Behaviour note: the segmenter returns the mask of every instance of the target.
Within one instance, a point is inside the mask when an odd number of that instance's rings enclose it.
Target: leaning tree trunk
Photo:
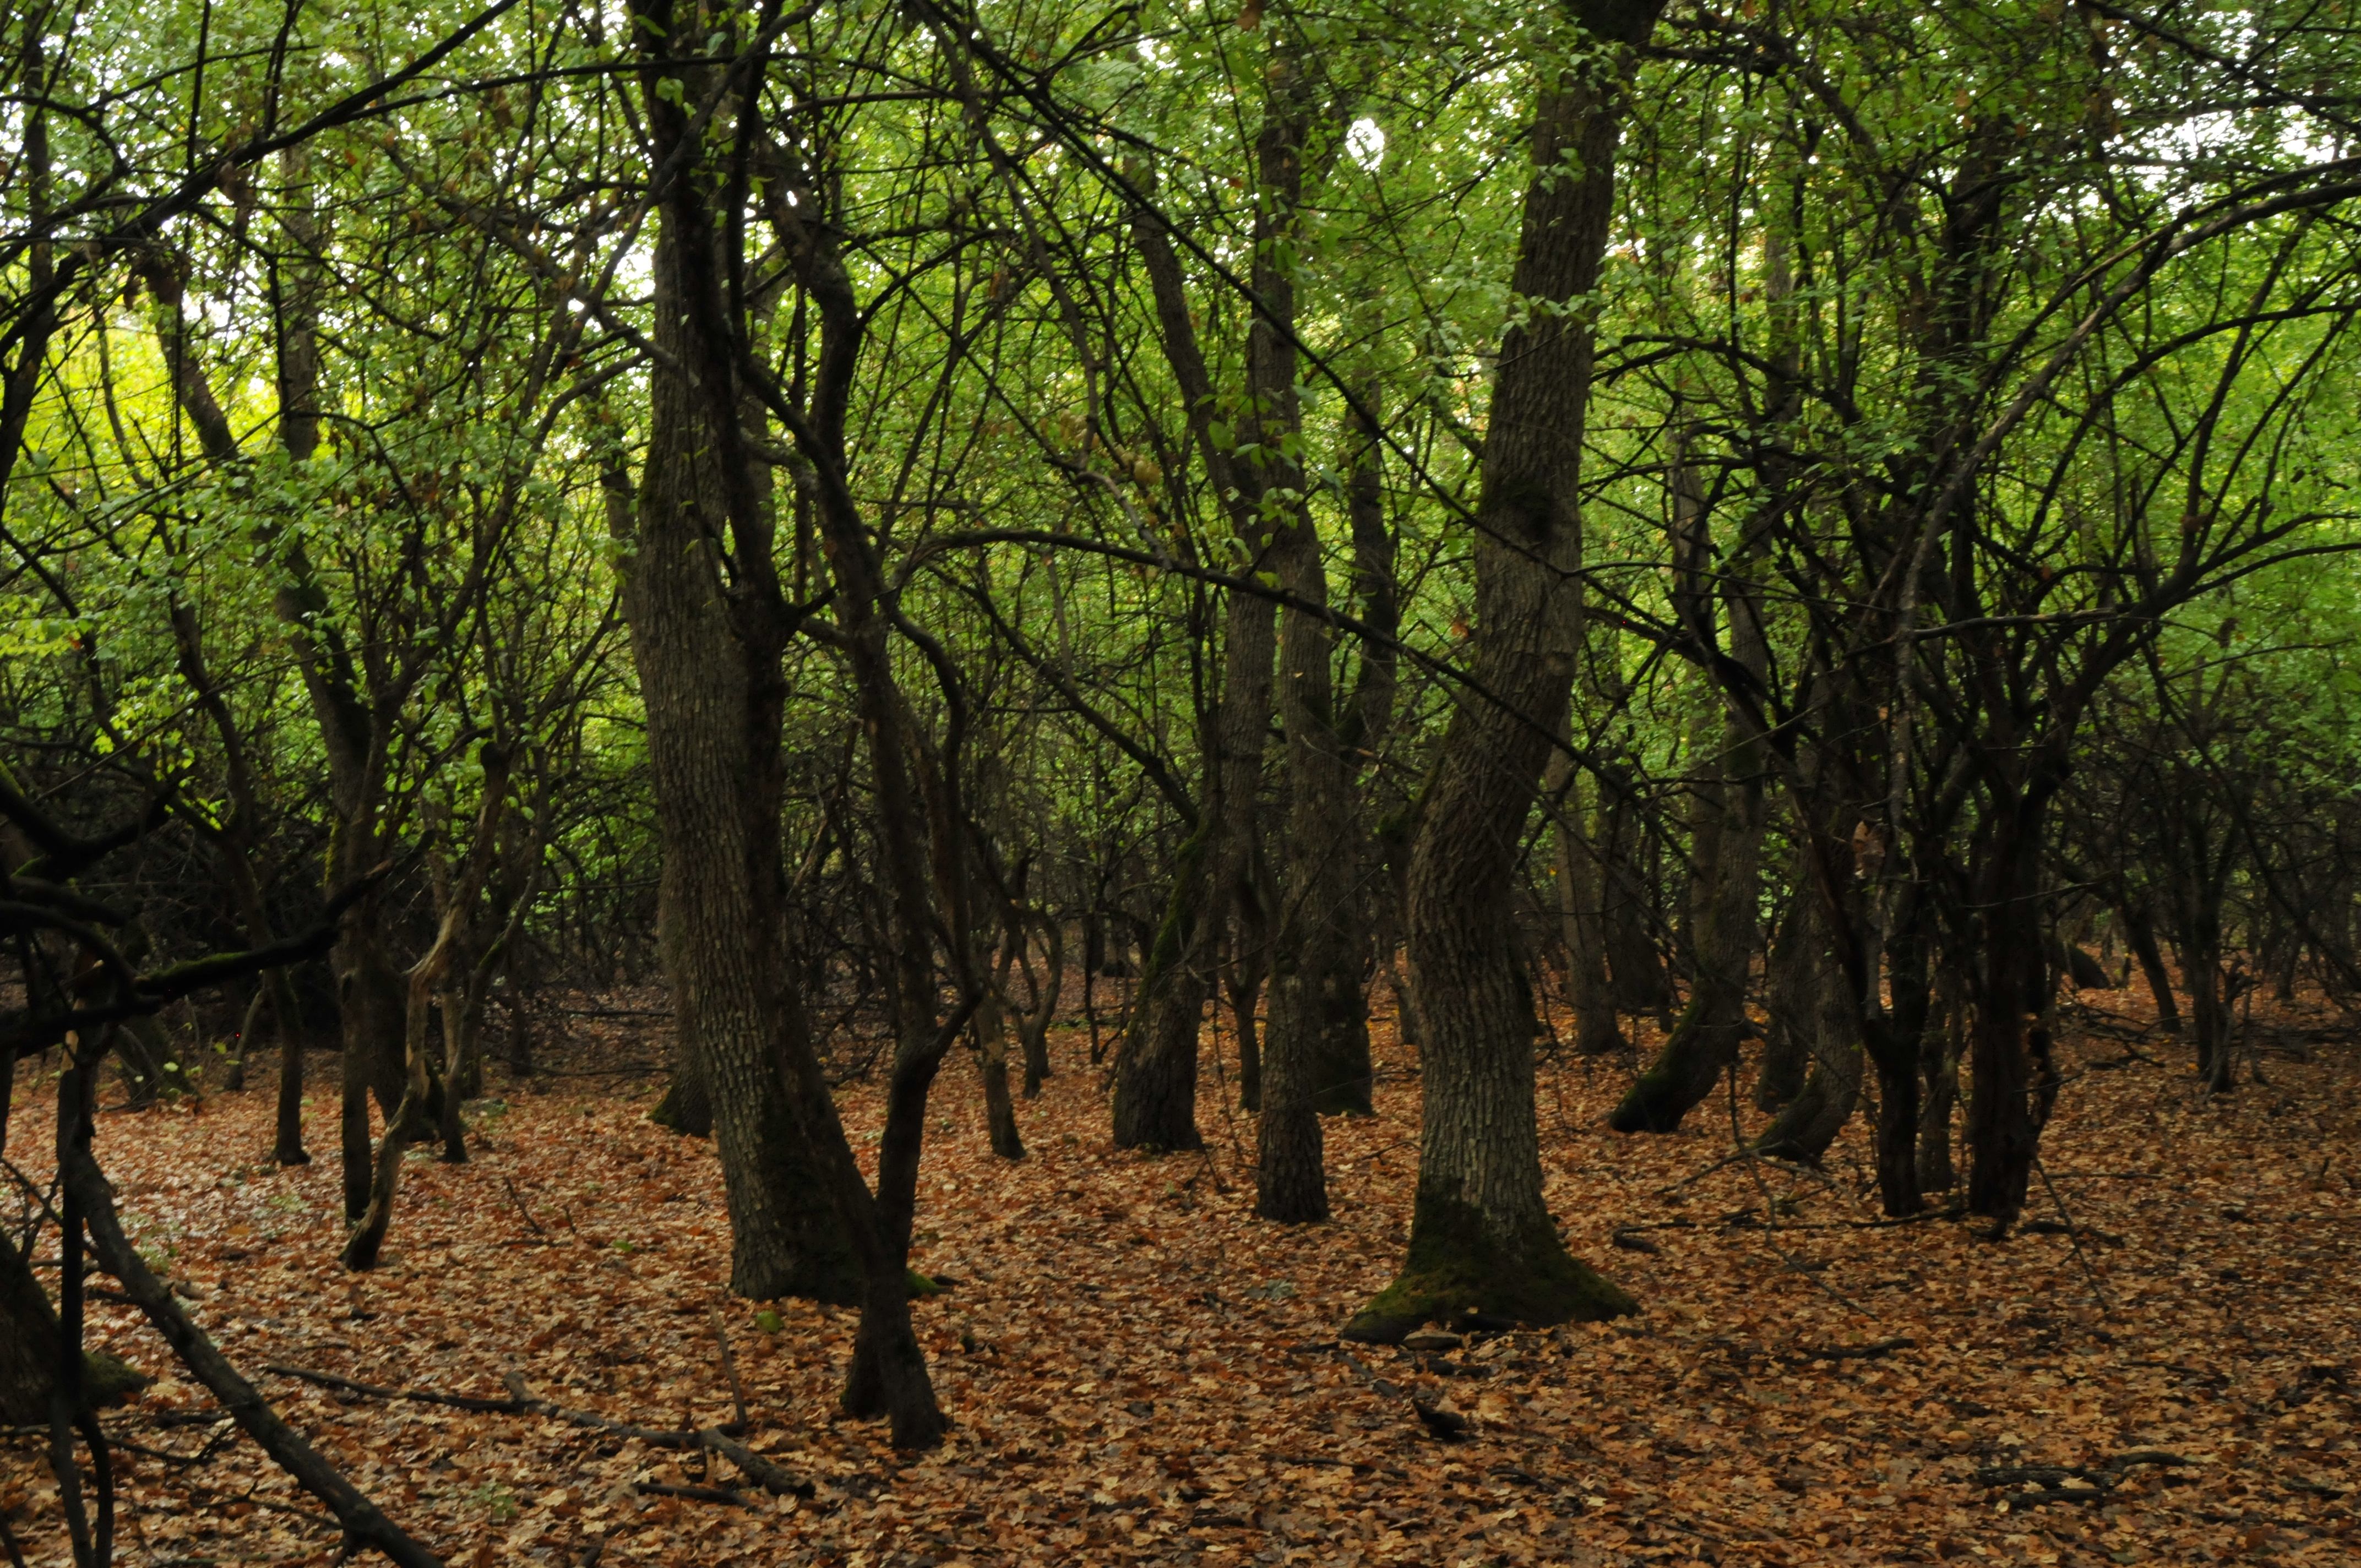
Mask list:
[[[2126,938],[2151,992],[2160,1025],[2178,1033],[2182,1023],[2169,970],[2166,965],[2147,908],[2128,894],[2117,906]]]
[[[1344,1328],[1352,1339],[1395,1343],[1429,1318],[1476,1311],[1539,1323],[1609,1317],[1635,1310],[1632,1297],[1569,1255],[1543,1202],[1535,1104],[1533,996],[1517,970],[1508,888],[1553,736],[1562,732],[1581,633],[1579,466],[1594,344],[1585,318],[1548,309],[1505,333],[1484,456],[1475,547],[1477,597],[1470,688],[1455,709],[1422,806],[1410,867],[1407,930],[1413,981],[1425,1025],[1419,1175],[1407,1257],[1400,1276]],[[1612,208],[1612,160],[1619,132],[1621,75],[1597,62],[1544,87],[1536,108],[1515,292],[1520,299],[1557,302],[1586,298],[1596,289]],[[1657,0],[1618,5],[1593,2],[1572,6],[1577,19],[1623,58],[1654,26]]]
[[[1760,861],[1766,814],[1763,788],[1767,747],[1756,725],[1732,712],[1723,714],[1716,753],[1698,767],[1689,892],[1692,983],[1688,1003],[1660,1052],[1608,1119],[1612,1129],[1627,1132],[1672,1132],[1736,1061],[1748,1029],[1745,998],[1759,939]],[[1734,569],[1713,552],[1709,513],[1684,438],[1674,468],[1674,543],[1681,613],[1700,643],[1719,646],[1719,608],[1727,601],[1730,656],[1760,683],[1769,667],[1757,598],[1744,581],[1742,552]]]

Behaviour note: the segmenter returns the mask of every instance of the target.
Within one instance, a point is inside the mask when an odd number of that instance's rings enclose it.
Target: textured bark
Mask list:
[[[644,703],[662,858],[662,940],[681,1062],[674,1085],[694,1084],[706,1097],[731,1223],[731,1290],[755,1299],[794,1295],[851,1305],[862,1297],[847,1229],[815,1164],[781,1072],[782,1036],[798,1025],[801,1006],[784,954],[778,863],[783,626],[763,597],[726,575],[721,540],[727,511],[708,402],[682,362],[717,373],[688,316],[689,257],[697,225],[666,205],[655,254],[656,340],[675,360],[652,368],[650,445],[637,503],[610,479],[609,514],[627,553],[622,599]],[[694,1129],[693,1105],[676,1105],[675,1125]]]
[[[1298,501],[1279,524],[1270,560],[1291,599],[1281,615],[1277,708],[1286,740],[1288,806],[1271,967],[1270,1020],[1265,1049],[1257,1168],[1257,1214],[1281,1222],[1312,1222],[1328,1217],[1320,1112],[1368,1112],[1371,1074],[1366,1010],[1359,984],[1365,947],[1354,886],[1358,848],[1350,777],[1334,687],[1332,634],[1323,615],[1329,589],[1310,507]],[[1293,40],[1275,44],[1266,76],[1266,115],[1257,150],[1260,195],[1255,285],[1263,306],[1249,339],[1249,374],[1258,412],[1256,440],[1274,456],[1266,473],[1272,489],[1301,494],[1301,465],[1287,454],[1301,443],[1301,425],[1291,333],[1295,316],[1293,276],[1281,249],[1290,250],[1302,189],[1301,152],[1312,106]]]
[[[1397,1340],[1427,1318],[1475,1310],[1541,1323],[1630,1312],[1633,1298],[1568,1255],[1543,1203],[1534,1100],[1533,1002],[1515,962],[1507,888],[1553,737],[1562,731],[1581,632],[1579,463],[1594,346],[1588,324],[1565,313],[1538,312],[1504,334],[1484,455],[1475,548],[1477,598],[1470,674],[1487,697],[1459,697],[1421,809],[1409,874],[1408,950],[1425,1025],[1419,1182],[1404,1271],[1344,1330],[1357,1340]],[[1584,69],[1544,85],[1536,108],[1515,293],[1553,302],[1585,296],[1596,289],[1611,210],[1622,82],[1596,56]],[[1574,15],[1620,60],[1653,27],[1658,4],[1576,5]]]
[[[0,1241],[0,1424],[47,1425],[51,1416],[50,1401],[63,1344],[59,1316],[33,1270],[13,1245]],[[84,1400],[93,1406],[112,1403],[153,1381],[113,1355],[84,1351],[79,1386]]]

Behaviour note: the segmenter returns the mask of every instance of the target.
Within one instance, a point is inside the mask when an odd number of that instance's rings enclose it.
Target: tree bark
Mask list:
[[[1555,856],[1558,912],[1568,959],[1568,1001],[1574,1014],[1575,1050],[1585,1057],[1613,1054],[1629,1048],[1620,1029],[1607,965],[1598,869],[1587,839],[1589,786],[1576,772],[1571,753],[1554,750],[1544,774],[1544,795],[1556,804],[1552,828]]]
[[[1508,887],[1552,740],[1562,732],[1581,633],[1579,463],[1595,345],[1587,321],[1539,310],[1504,334],[1483,460],[1475,547],[1477,596],[1470,685],[1454,710],[1421,811],[1411,859],[1407,918],[1410,959],[1425,1025],[1419,1179],[1403,1272],[1343,1331],[1356,1340],[1396,1341],[1428,1319],[1474,1310],[1542,1323],[1613,1316],[1634,1310],[1633,1298],[1568,1254],[1543,1203],[1534,1098],[1533,1000],[1514,959]],[[1565,302],[1595,291],[1611,215],[1624,68],[1659,16],[1659,0],[1593,1],[1570,9],[1608,52],[1544,83],[1535,113],[1520,254],[1512,286],[1519,299]]]
[[[750,573],[768,568],[767,541],[758,563],[745,540],[725,552],[724,529],[734,522],[759,531],[762,519],[730,517],[711,401],[697,378],[730,374],[691,318],[693,295],[709,285],[709,228],[686,173],[663,208],[654,258],[656,340],[671,359],[650,369],[651,439],[636,504],[617,475],[609,480],[609,519],[624,553],[623,606],[644,701],[662,861],[660,949],[665,961],[680,1063],[674,1084],[701,1092],[705,1106],[675,1102],[676,1126],[693,1131],[702,1108],[714,1134],[731,1224],[731,1290],[752,1299],[796,1296],[851,1305],[863,1298],[851,1238],[816,1162],[782,1074],[783,1040],[805,1025],[784,948],[779,856],[780,750],[785,686],[779,663],[792,628]],[[647,48],[661,49],[673,17],[668,5]],[[651,93],[651,111],[676,108]]]
[[[1759,948],[1758,912],[1761,850],[1766,817],[1763,786],[1767,748],[1754,725],[1736,713],[1724,714],[1714,755],[1698,764],[1691,851],[1690,903],[1692,982],[1687,1004],[1654,1060],[1609,1117],[1609,1127],[1623,1133],[1674,1131],[1736,1061],[1748,1029],[1745,1003],[1754,954]],[[1719,593],[1708,586],[1716,570],[1704,500],[1685,448],[1673,471],[1675,567],[1685,615],[1700,639],[1720,640],[1712,606],[1728,598],[1731,654],[1758,683],[1768,668],[1768,652],[1755,605],[1737,573]]]
[[[1829,953],[1823,899],[1808,888],[1799,894],[1796,970],[1800,981],[1784,1000],[1801,1011],[1788,1014],[1785,1026],[1809,1048],[1811,1067],[1804,1084],[1752,1144],[1758,1153],[1817,1166],[1858,1106],[1863,1075],[1860,1019],[1845,970]]]

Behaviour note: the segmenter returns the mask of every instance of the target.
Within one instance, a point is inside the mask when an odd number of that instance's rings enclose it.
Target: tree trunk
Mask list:
[[[1194,1119],[1199,1033],[1213,966],[1212,938],[1202,916],[1215,899],[1208,886],[1212,828],[1210,820],[1184,842],[1176,859],[1173,883],[1163,918],[1144,959],[1126,1029],[1115,1063],[1113,1140],[1117,1148],[1191,1149],[1202,1146]]]
[[[1948,1191],[1958,1184],[1952,1156],[1951,1123],[1959,1099],[1959,1066],[1963,1053],[1964,1025],[1957,974],[1947,959],[1938,983],[1936,1004],[1941,1017],[1940,1026],[1921,1031],[1921,1059],[1926,1089],[1921,1105],[1916,1154],[1921,1192]]]
[[[1757,1153],[1817,1166],[1851,1116],[1859,1102],[1863,1075],[1858,1011],[1843,970],[1828,954],[1822,899],[1807,888],[1801,895],[1800,911],[1810,911],[1795,937],[1803,954],[1795,962],[1803,979],[1785,1001],[1802,1011],[1788,1014],[1787,1028],[1808,1047],[1810,1072],[1800,1089],[1757,1137],[1752,1146]]]
[[[847,1228],[815,1163],[782,1076],[782,1037],[801,1020],[784,948],[778,861],[784,633],[758,592],[736,591],[720,543],[727,508],[707,397],[686,367],[716,372],[687,317],[694,288],[682,224],[667,205],[655,252],[656,339],[675,359],[652,367],[650,445],[636,506],[618,476],[609,479],[609,519],[625,555],[622,601],[643,697],[662,861],[660,949],[664,959],[678,1053],[671,1124],[689,1132],[705,1120],[714,1135],[732,1229],[731,1290],[754,1299],[796,1296],[851,1305],[862,1296]]]
[[[990,987],[977,1004],[972,1025],[975,1050],[986,1108],[988,1143],[995,1157],[1012,1160],[1024,1159],[1026,1152],[1015,1114],[1009,1082],[1007,1009],[999,986]],[[1003,966],[1000,981],[1005,986],[1007,968]]]
[[[2159,1023],[2177,1033],[2181,1026],[2181,1018],[2175,992],[2158,941],[2154,925],[2145,905],[2128,896],[2117,907],[2122,918],[2125,937],[2150,990]]]
[[[1574,1014],[1575,1051],[1589,1057],[1627,1050],[1629,1042],[1621,1035],[1607,966],[1598,869],[1584,831],[1588,823],[1586,781],[1578,775],[1570,753],[1556,749],[1545,767],[1544,795],[1556,804],[1552,828],[1555,852],[1557,895],[1563,941],[1568,955],[1568,1001]]]
[[[1864,1047],[1877,1071],[1879,1087],[1875,1159],[1883,1213],[1895,1219],[1918,1212],[1924,1206],[1918,1176],[1918,1141],[1922,1119],[1921,1100],[1924,1041],[1929,1004],[1929,944],[1919,926],[1921,912],[1916,887],[1905,887],[1895,901],[1896,916],[1886,939],[1886,983],[1891,1003],[1869,1020]]]
[[[1809,1022],[1820,957],[1814,947],[1812,901],[1816,896],[1808,886],[1800,884],[1792,891],[1766,961],[1766,1029],[1752,1098],[1757,1110],[1773,1113],[1791,1102],[1803,1089],[1815,1052]]]
[[[1973,886],[1979,953],[1971,970],[1974,1021],[1970,1038],[1971,1089],[1966,1128],[1972,1159],[1968,1199],[1970,1212],[2010,1223],[2022,1210],[2038,1139],[2026,1098],[2032,1084],[2031,1062],[2026,1048],[2026,1020],[2041,1011],[2046,971],[2037,922],[2030,917],[2038,891],[2038,842],[2029,809],[2021,806],[2001,813]]]
[[[1063,983],[1064,950],[1062,924],[1051,915],[1037,917],[1045,940],[1041,971],[1036,974],[1031,955],[1031,932],[1024,927],[1036,922],[1036,917],[1020,912],[1022,924],[1014,935],[1018,944],[1016,961],[1027,976],[1031,997],[1029,1005],[1018,1013],[1017,1026],[1024,1066],[1024,1095],[1027,1100],[1038,1097],[1044,1081],[1053,1074],[1048,1047],[1048,1033],[1053,1025]]]
[[[1543,1203],[1534,1094],[1532,996],[1517,971],[1507,889],[1553,738],[1562,732],[1581,634],[1579,466],[1594,346],[1587,323],[1571,312],[1538,311],[1504,334],[1485,450],[1475,542],[1477,596],[1470,683],[1487,696],[1461,696],[1438,753],[1412,845],[1407,923],[1412,976],[1426,1028],[1419,1178],[1407,1257],[1401,1274],[1344,1329],[1352,1339],[1396,1343],[1425,1320],[1475,1310],[1539,1323],[1613,1316],[1635,1310],[1631,1296],[1569,1255]],[[1596,288],[1610,218],[1622,76],[1596,63],[1543,87],[1535,114],[1515,294],[1554,302],[1586,297]],[[1576,5],[1575,16],[1622,57],[1653,28],[1657,0],[1621,5]]]

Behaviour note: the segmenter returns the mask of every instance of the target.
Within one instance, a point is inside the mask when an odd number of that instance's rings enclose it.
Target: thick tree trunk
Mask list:
[[[1594,346],[1587,324],[1569,313],[1539,311],[1504,335],[1485,450],[1475,548],[1477,593],[1472,674],[1485,697],[1460,696],[1421,808],[1409,876],[1408,950],[1425,1025],[1419,1178],[1408,1255],[1400,1275],[1343,1330],[1352,1339],[1395,1342],[1428,1319],[1476,1310],[1540,1324],[1632,1311],[1633,1298],[1568,1254],[1543,1203],[1534,1097],[1532,995],[1517,972],[1508,887],[1553,737],[1562,732],[1581,633],[1579,463]],[[1587,296],[1596,288],[1611,212],[1621,75],[1596,62],[1543,88],[1537,106],[1515,293],[1552,302]],[[1658,3],[1576,5],[1575,15],[1608,46],[1635,47],[1653,27]]]
[[[715,372],[689,323],[682,226],[668,208],[655,251],[657,341],[676,357],[651,369],[652,423],[645,470],[636,508],[618,479],[609,479],[610,519],[627,553],[622,600],[643,696],[662,860],[662,938],[678,1051],[673,1125],[693,1131],[700,1110],[711,1120],[732,1230],[731,1290],[756,1300],[791,1295],[851,1305],[862,1292],[845,1224],[818,1171],[782,1078],[781,1042],[801,1010],[783,948],[778,838],[782,632],[756,595],[735,593],[726,575],[720,538],[727,510],[705,395],[681,362]]]

